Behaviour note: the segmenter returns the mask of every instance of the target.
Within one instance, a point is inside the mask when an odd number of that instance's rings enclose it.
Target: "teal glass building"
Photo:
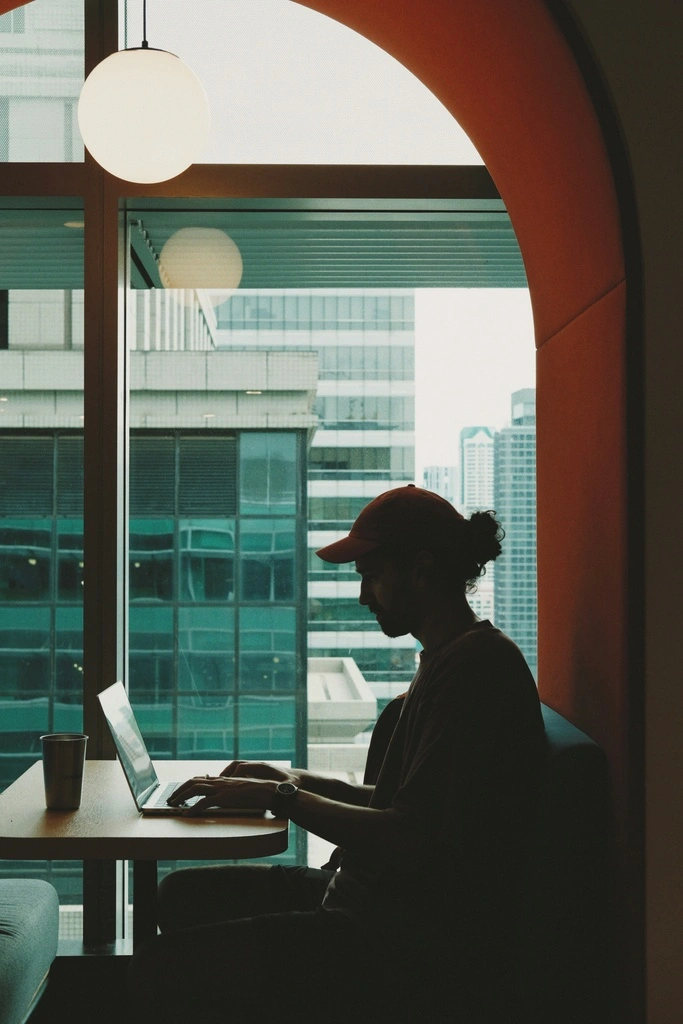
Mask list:
[[[217,309],[216,344],[239,352],[259,349],[316,352],[318,361],[318,381],[314,410],[318,418],[308,455],[308,657],[353,658],[378,701],[378,709],[408,685],[415,671],[415,641],[410,637],[391,639],[383,634],[376,622],[358,602],[358,578],[352,564],[338,566],[322,562],[314,551],[346,534],[362,508],[381,491],[415,481],[415,300],[412,288],[332,288],[323,290],[277,289],[242,290]]]
[[[282,759],[303,765],[306,757],[305,516],[306,430],[135,433],[130,440],[129,645],[129,689],[152,758]],[[0,782],[3,788],[40,757],[40,733],[82,729],[82,610],[83,604],[82,439],[59,431],[32,434],[4,432],[0,439]],[[65,902],[80,902],[80,875],[70,863],[51,862],[38,871],[55,882]],[[28,866],[14,861],[3,871],[21,874]]]

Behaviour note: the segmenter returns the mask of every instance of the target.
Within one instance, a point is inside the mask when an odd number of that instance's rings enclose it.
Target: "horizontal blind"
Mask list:
[[[84,474],[83,469],[84,445],[82,437],[70,437],[66,436],[57,438],[57,514],[64,516],[81,517],[83,513],[83,502]]]
[[[50,516],[53,512],[53,437],[20,437],[5,435],[0,438],[0,516]]]
[[[209,438],[199,437],[179,438],[179,516],[234,516],[236,512],[237,497],[236,476],[236,441],[235,437],[222,436]]]
[[[175,440],[173,436],[143,437],[132,436],[130,440],[130,473],[129,504],[131,517],[147,515],[173,516],[175,503]]]

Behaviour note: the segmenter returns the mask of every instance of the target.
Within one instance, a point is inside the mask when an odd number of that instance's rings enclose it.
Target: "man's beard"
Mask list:
[[[403,619],[389,613],[375,612],[375,616],[382,632],[389,638],[395,638],[409,634],[411,631],[406,619]]]

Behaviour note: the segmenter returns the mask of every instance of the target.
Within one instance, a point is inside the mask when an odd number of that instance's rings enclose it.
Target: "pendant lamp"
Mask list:
[[[243,263],[239,248],[228,234],[221,229],[201,227],[183,227],[173,233],[164,244],[159,255],[158,268],[164,288],[179,289],[178,296],[183,305],[189,300],[185,291],[203,290],[209,292],[215,290],[216,294],[210,296],[211,302],[217,304],[224,302],[231,292],[238,288],[243,274]]]
[[[133,182],[148,183],[164,181],[179,174],[199,158],[209,130],[210,114],[206,93],[199,79],[174,53],[149,47],[146,36],[146,0],[143,0],[143,39],[141,47],[122,50],[107,57],[93,69],[83,85],[78,105],[78,123],[85,145],[95,160],[106,170],[120,178]]]

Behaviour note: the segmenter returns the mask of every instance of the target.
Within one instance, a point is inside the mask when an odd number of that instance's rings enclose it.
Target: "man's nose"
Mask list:
[[[360,587],[359,600],[360,605],[365,606],[368,604],[367,587],[366,583],[363,580]]]

